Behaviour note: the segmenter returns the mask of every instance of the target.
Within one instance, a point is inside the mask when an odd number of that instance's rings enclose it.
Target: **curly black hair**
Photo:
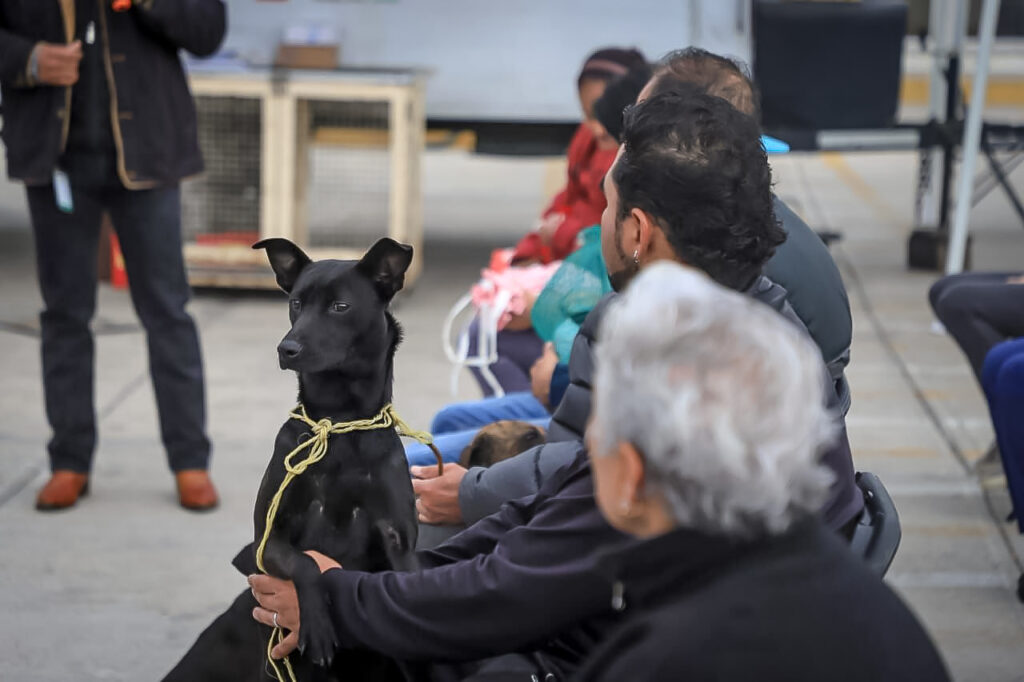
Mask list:
[[[619,195],[617,223],[621,223],[635,207],[647,213],[659,225],[678,257],[731,289],[742,290],[749,286],[786,236],[774,215],[771,173],[756,122],[719,97],[708,95],[696,86],[678,85],[673,91],[655,96],[626,110],[623,135],[624,149],[611,174]]]

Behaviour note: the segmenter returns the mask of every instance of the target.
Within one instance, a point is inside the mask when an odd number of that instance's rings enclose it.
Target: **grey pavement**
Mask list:
[[[179,510],[159,440],[142,336],[125,292],[102,286],[97,327],[97,393],[101,438],[90,497],[68,513],[40,514],[31,508],[35,491],[45,481],[47,425],[43,416],[37,339],[31,333],[40,304],[33,278],[32,246],[18,188],[0,184],[0,466],[0,679],[54,682],[73,680],[159,680],[204,627],[246,585],[228,561],[252,535],[252,504],[276,431],[295,399],[295,378],[277,368],[275,346],[288,324],[282,295],[199,291],[191,307],[201,330],[208,382],[210,431],[215,447],[212,471],[223,496],[220,509],[205,515]],[[924,293],[935,276],[905,271],[905,240],[910,225],[916,158],[909,154],[779,156],[774,162],[779,192],[815,226],[842,231],[845,239],[833,249],[849,288],[856,323],[850,376],[854,395],[849,425],[857,466],[881,475],[902,514],[904,540],[888,579],[919,615],[937,641],[957,681],[1024,681],[1024,609],[1010,589],[1021,569],[1024,545],[1003,518],[1008,506],[1002,481],[987,475],[984,488],[970,466],[992,439],[984,403],[964,360],[949,339],[933,332]],[[427,154],[425,179],[427,234],[425,275],[396,307],[407,337],[397,356],[395,402],[410,425],[425,429],[434,411],[450,400],[450,370],[440,346],[441,322],[449,307],[473,279],[491,247],[506,244],[530,225],[558,168],[551,161],[473,157],[444,150]],[[992,196],[973,213],[977,268],[1014,268],[1024,261],[1024,234],[1002,197]],[[472,381],[462,378],[460,397],[473,397]],[[1024,187],[1020,170],[1013,182]]]

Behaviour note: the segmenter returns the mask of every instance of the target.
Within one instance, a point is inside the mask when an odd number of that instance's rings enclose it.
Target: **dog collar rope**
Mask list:
[[[263,556],[283,494],[293,479],[306,471],[309,467],[323,459],[327,452],[329,438],[333,435],[339,435],[356,431],[365,431],[394,428],[399,436],[409,437],[429,447],[437,458],[439,475],[443,473],[443,462],[441,454],[433,443],[432,436],[427,432],[413,430],[399,417],[391,403],[386,404],[374,418],[335,423],[326,418],[314,422],[307,414],[304,405],[300,404],[288,415],[293,419],[301,421],[311,428],[312,437],[304,441],[284,458],[285,477],[268,506],[263,536],[256,550],[256,564],[262,573],[267,574],[263,561]],[[283,629],[275,627],[268,644],[267,658],[279,682],[287,682],[270,654],[275,645],[284,639]],[[290,660],[286,656],[283,661],[290,682],[297,682]],[[296,464],[292,463],[293,458],[308,448],[309,452],[306,458]]]

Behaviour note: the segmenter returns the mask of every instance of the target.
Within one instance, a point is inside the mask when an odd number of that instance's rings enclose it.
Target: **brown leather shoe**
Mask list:
[[[194,511],[206,511],[215,508],[219,502],[218,496],[207,471],[202,469],[194,469],[192,470],[183,470],[176,473],[176,479],[179,501],[182,507]]]
[[[54,511],[68,508],[74,505],[80,497],[88,495],[88,474],[79,473],[69,470],[55,470],[47,483],[39,492],[36,499],[36,509],[42,511]]]

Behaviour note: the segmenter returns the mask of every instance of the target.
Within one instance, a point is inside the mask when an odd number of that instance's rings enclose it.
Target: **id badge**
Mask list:
[[[67,174],[63,171],[59,169],[55,169],[53,175],[53,183],[56,205],[60,211],[71,214],[73,211],[73,203],[71,187]]]

